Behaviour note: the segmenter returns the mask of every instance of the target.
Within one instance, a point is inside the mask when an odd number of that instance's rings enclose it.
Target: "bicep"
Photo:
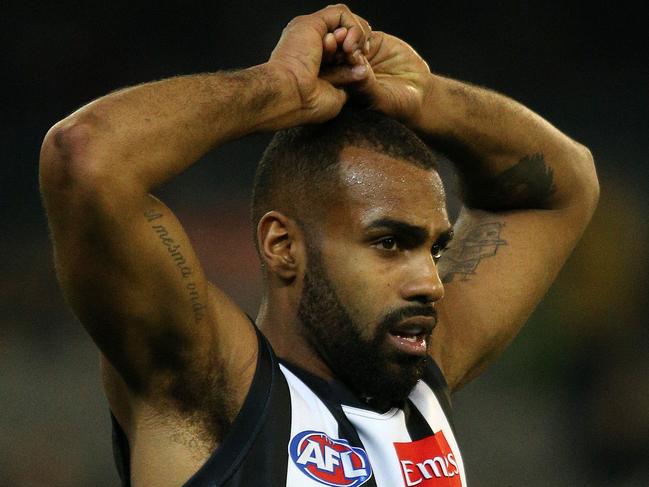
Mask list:
[[[81,203],[67,200],[67,204],[56,201],[48,207],[55,248],[57,273],[66,297],[77,315],[98,346],[134,392],[151,392],[151,388],[164,387],[170,377],[185,375],[212,367],[215,355],[225,355],[231,328],[241,325],[250,328],[244,315],[219,291],[209,286],[189,240],[173,213],[152,195],[136,196],[126,191],[121,194],[116,191],[108,195],[101,191]]]
[[[452,389],[461,386],[476,376],[511,342],[548,289],[582,233],[585,226],[583,215],[577,210],[531,210],[494,213],[463,208],[455,227],[455,238],[439,262],[440,275],[444,283],[445,295],[439,306],[439,322],[433,341],[433,355],[442,369]]]

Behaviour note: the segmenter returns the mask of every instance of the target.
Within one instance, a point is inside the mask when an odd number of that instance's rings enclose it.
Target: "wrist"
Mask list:
[[[448,126],[450,114],[447,109],[448,105],[445,99],[446,83],[447,79],[432,73],[428,74],[423,84],[423,100],[420,112],[413,124],[417,131],[430,135],[441,135],[448,132]]]
[[[266,93],[267,101],[261,111],[255,114],[258,120],[254,131],[275,131],[299,125],[306,122],[303,115],[304,107],[297,80],[291,71],[274,62],[269,61],[251,68]]]

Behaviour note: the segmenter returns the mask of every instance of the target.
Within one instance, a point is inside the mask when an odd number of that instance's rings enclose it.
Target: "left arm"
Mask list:
[[[591,153],[585,147],[572,140],[539,116],[515,101],[494,92],[429,73],[428,66],[411,47],[401,40],[383,33],[373,33],[367,61],[370,73],[366,81],[355,84],[376,109],[400,119],[451,157],[461,178],[463,207],[455,227],[455,239],[439,263],[438,270],[445,285],[445,297],[438,303],[439,323],[435,331],[432,353],[453,391],[476,376],[511,342],[550,286],[583,232],[596,206],[599,189]]]
[[[598,185],[592,157],[588,149],[572,140],[539,116],[515,101],[490,91],[430,74],[429,86],[417,128],[444,149],[455,162],[463,188],[462,195],[464,206],[455,225],[456,239],[439,263],[439,271],[445,286],[445,297],[439,306],[440,326],[434,341],[434,355],[453,390],[477,376],[511,342],[550,286],[582,234],[595,208],[598,197]]]

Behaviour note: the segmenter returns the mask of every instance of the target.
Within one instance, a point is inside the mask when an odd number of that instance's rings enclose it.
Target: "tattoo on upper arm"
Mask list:
[[[501,222],[484,222],[470,228],[467,233],[459,238],[454,239],[452,246],[445,251],[440,262],[441,277],[443,284],[452,282],[456,274],[460,276],[460,280],[469,280],[470,276],[475,275],[477,267],[483,259],[494,256],[500,247],[508,243],[501,238],[501,231],[505,224]]]
[[[545,208],[555,191],[553,169],[546,164],[543,154],[538,153],[524,157],[516,164],[487,181],[469,181],[469,192],[464,196],[470,206],[494,210],[502,210],[522,208]]]
[[[185,283],[185,287],[194,316],[195,321],[198,323],[204,318],[206,305],[202,304],[197,285],[194,279],[192,279],[193,271],[182,252],[181,245],[174,240],[170,235],[166,227],[156,220],[163,218],[162,214],[154,210],[147,210],[144,214],[144,216],[151,226],[168,252],[171,259],[178,270],[181,277]]]

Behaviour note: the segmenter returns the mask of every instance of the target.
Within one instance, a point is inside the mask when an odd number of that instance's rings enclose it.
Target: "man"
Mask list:
[[[117,462],[125,486],[249,486],[466,485],[466,475],[451,425],[447,395],[474,377],[506,347],[544,294],[586,226],[598,199],[597,180],[589,151],[516,102],[492,92],[431,74],[427,64],[402,40],[370,29],[369,24],[341,4],[291,20],[267,63],[237,72],[179,77],[125,89],[96,100],[55,125],[46,136],[41,155],[41,185],[53,236],[58,277],[69,303],[102,352],[103,384],[114,416]],[[255,325],[223,292],[208,283],[178,220],[150,191],[181,172],[211,148],[254,131],[278,131],[258,168],[253,205],[256,242],[264,273],[265,294]],[[452,158],[462,179],[464,208],[451,229],[434,153],[404,125]]]

